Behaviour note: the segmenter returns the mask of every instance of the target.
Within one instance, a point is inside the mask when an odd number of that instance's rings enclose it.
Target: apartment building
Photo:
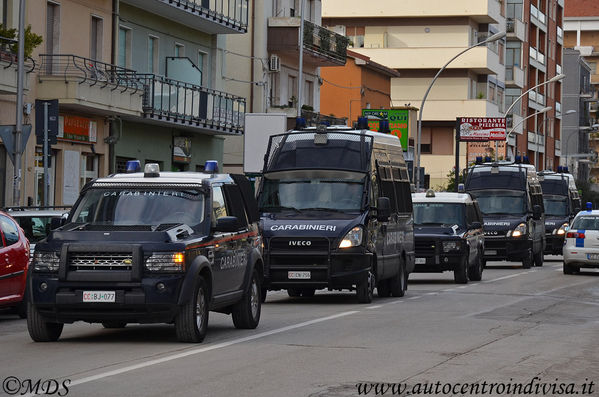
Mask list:
[[[370,3],[354,0],[327,0],[323,5],[323,23],[339,33],[345,34],[350,40],[350,49],[400,73],[400,77],[393,77],[391,81],[391,106],[420,106],[423,97],[435,74],[447,62],[461,51],[484,40],[491,35],[505,29],[504,7],[498,0],[458,0],[450,2],[441,2],[433,0],[412,1],[404,0],[387,0]],[[503,117],[505,84],[505,39],[488,45],[473,48],[452,62],[436,82],[429,95],[422,112],[421,164],[430,176],[430,186],[446,185],[448,174],[455,163],[455,131],[456,117],[464,116],[481,117]],[[467,145],[463,142],[460,151],[460,162],[462,167],[466,166]]]
[[[331,66],[341,66],[345,64],[348,39],[346,37],[326,29],[321,25],[321,0],[305,0],[302,11],[302,0],[265,0],[251,2],[248,35],[227,37],[223,76],[227,90],[248,99],[247,111],[254,113],[282,113],[287,115],[287,128],[294,128],[299,106],[301,115],[311,125],[325,120],[334,123],[342,123],[346,121],[321,112],[320,92],[323,81],[320,74],[320,67]],[[243,137],[227,137],[224,149],[224,163],[228,172],[243,172]],[[305,20],[303,37],[300,36],[301,14]],[[302,46],[302,73],[300,77],[300,37]],[[299,96],[299,86],[300,82],[302,87],[301,104]]]
[[[512,108],[508,115],[508,131],[514,130],[508,140],[508,156],[519,155],[526,156],[540,169],[556,169],[560,163],[561,149],[561,133],[563,113],[561,96],[563,82],[559,81],[547,84],[541,84],[567,71],[563,70],[562,50],[564,37],[563,30],[564,0],[506,0],[506,21],[507,41],[506,64],[506,108],[531,88],[540,85],[521,98]],[[550,110],[538,113],[550,106]]]
[[[223,91],[222,65],[227,35],[244,35],[248,27],[248,0],[182,0],[175,2],[156,0],[41,0],[27,3],[27,24],[32,24],[32,31],[43,36],[43,44],[35,49],[32,58],[36,65],[31,70],[25,102],[34,103],[36,99],[57,99],[59,103],[59,142],[52,146],[50,197],[44,202],[41,150],[34,137],[29,138],[23,161],[23,204],[73,204],[82,186],[91,179],[113,172],[123,171],[127,160],[138,159],[143,163],[156,162],[165,170],[201,170],[205,161],[209,159],[223,160],[224,135],[242,135],[246,102],[245,98]],[[14,21],[19,0],[6,0],[1,3],[5,14]],[[26,116],[25,123],[35,124],[33,113]],[[10,112],[2,106],[2,117],[10,119]],[[12,175],[12,164],[1,162],[7,164],[7,175]],[[3,197],[12,197],[8,187]],[[9,78],[3,69],[1,80]]]

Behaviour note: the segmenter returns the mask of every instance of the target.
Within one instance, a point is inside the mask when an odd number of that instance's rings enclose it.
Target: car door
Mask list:
[[[477,221],[476,212],[473,203],[466,203],[466,223],[467,227],[466,238],[469,249],[469,261],[472,265],[477,259],[478,241],[479,235],[479,230],[472,228],[472,224]]]
[[[23,278],[25,277],[28,255],[22,241],[20,241],[20,237],[19,228],[16,223],[6,216],[0,214],[0,227],[2,230],[4,245],[2,256],[5,263],[5,269],[4,274],[6,285],[6,296],[15,296],[22,293],[23,285]]]
[[[243,289],[244,279],[248,265],[248,261],[252,242],[249,232],[248,218],[245,209],[244,203],[240,189],[236,184],[228,184],[223,186],[226,200],[230,215],[235,216],[238,220],[239,224],[239,228],[231,237],[229,244],[230,259],[231,265],[228,270],[227,280],[232,291]]]
[[[0,229],[0,303],[2,303],[2,300],[10,296],[10,285],[11,281],[9,275],[12,272],[8,258],[8,252],[9,248],[6,246],[3,234]]]

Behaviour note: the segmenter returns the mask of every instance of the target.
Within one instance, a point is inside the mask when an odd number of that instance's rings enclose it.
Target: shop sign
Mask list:
[[[477,117],[462,117],[457,119],[458,128],[460,141],[477,141],[481,142],[488,141],[506,141],[506,125],[505,118]]]
[[[362,109],[362,115],[368,118],[368,122],[369,130],[374,131],[379,131],[379,122],[382,120],[387,120],[389,124],[390,133],[400,138],[400,140],[403,150],[406,151],[408,147],[409,109]]]
[[[59,127],[58,140],[83,143],[97,143],[97,122],[87,118],[77,116],[65,115],[61,115],[59,118]]]

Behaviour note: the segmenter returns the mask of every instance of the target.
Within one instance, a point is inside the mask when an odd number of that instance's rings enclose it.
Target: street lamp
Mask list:
[[[425,101],[433,85],[439,76],[451,62],[469,50],[473,48],[485,45],[489,43],[494,42],[506,36],[506,32],[502,31],[494,34],[481,42],[473,45],[463,50],[452,58],[437,72],[427,89],[423,98],[419,111],[419,115],[417,137],[415,158],[414,171],[415,186],[417,190],[420,188],[420,165],[421,145],[422,115]]]
[[[506,135],[506,142],[512,132],[514,132],[515,128],[522,124],[528,119],[538,115],[541,114],[545,113],[553,109],[553,107],[549,106],[548,106],[537,112],[526,117],[521,120],[515,125],[512,128]]]
[[[579,132],[591,133],[596,132],[599,130],[599,124],[594,124],[590,126],[585,126],[579,127],[577,132],[575,133],[570,134],[570,135],[566,141],[566,148],[568,147],[568,143],[572,136],[579,136]],[[581,157],[580,154],[576,154],[570,155],[569,150],[566,156],[566,167],[570,167],[569,161],[570,157]]]

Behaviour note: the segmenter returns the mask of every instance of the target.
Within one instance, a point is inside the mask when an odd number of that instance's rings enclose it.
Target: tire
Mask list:
[[[203,341],[206,335],[209,315],[209,301],[208,284],[203,276],[198,277],[192,298],[184,305],[181,308],[175,319],[175,327],[177,338],[180,342],[184,342],[199,343]]]
[[[305,288],[301,289],[301,296],[306,297],[313,297],[315,294],[315,289],[311,288]]]
[[[297,288],[288,288],[287,290],[289,297],[300,297],[301,295],[301,289]]]
[[[473,266],[468,268],[468,276],[469,280],[476,281],[481,281],[482,277],[482,274],[484,266],[483,264],[484,260],[482,258],[482,253],[479,252],[476,264]]]
[[[464,256],[461,260],[459,264],[454,270],[454,279],[455,283],[460,284],[464,284],[468,283],[468,257]]]
[[[102,322],[102,326],[107,329],[120,329],[125,328],[127,324],[126,322],[116,321],[110,321],[108,322]]]
[[[574,272],[573,267],[569,265],[564,262],[563,265],[563,274],[570,275],[574,274]]]
[[[267,290],[268,292],[267,288],[263,287],[262,286],[261,293],[262,302],[263,304],[266,300],[267,294]]]
[[[393,297],[403,297],[407,289],[408,274],[407,273],[404,260],[400,259],[399,271],[394,277],[389,280],[390,292]]]
[[[357,284],[356,289],[357,298],[359,303],[371,303],[373,299],[373,293],[375,281],[374,275],[370,270],[367,275],[365,275],[361,281]]]
[[[28,311],[27,322],[28,331],[33,341],[38,342],[52,342],[58,340],[62,332],[64,324],[51,322],[46,321],[39,313],[33,304],[29,303],[27,311]]]
[[[544,255],[542,249],[538,254],[534,255],[534,266],[538,267],[542,267],[543,265],[544,259]]]
[[[385,279],[377,282],[377,293],[378,297],[385,298],[383,297],[388,297],[391,295],[390,284],[390,279]]]
[[[253,271],[251,280],[249,285],[241,300],[234,305],[232,311],[232,317],[234,325],[237,329],[255,329],[259,323],[261,311],[261,288],[259,276],[256,271]]]
[[[527,257],[523,259],[522,260],[522,265],[524,269],[530,269],[533,263],[533,255],[531,251],[529,251]]]

